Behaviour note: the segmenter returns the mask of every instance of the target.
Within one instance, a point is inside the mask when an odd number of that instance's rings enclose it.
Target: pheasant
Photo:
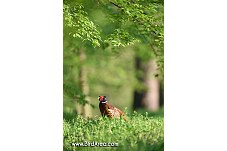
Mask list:
[[[126,119],[124,113],[124,112],[117,108],[111,105],[107,102],[107,100],[106,96],[99,96],[99,102],[100,100],[99,107],[100,111],[102,116],[106,116],[110,118],[118,118],[123,117],[126,122]]]

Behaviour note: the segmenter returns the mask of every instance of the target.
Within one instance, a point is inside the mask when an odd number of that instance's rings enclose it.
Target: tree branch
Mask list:
[[[118,5],[111,1],[110,2],[110,3],[119,8],[123,8],[122,7]]]

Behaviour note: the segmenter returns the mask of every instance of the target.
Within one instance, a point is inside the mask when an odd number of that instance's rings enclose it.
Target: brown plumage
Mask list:
[[[117,108],[111,105],[107,102],[106,96],[99,96],[99,102],[100,100],[99,107],[100,111],[102,116],[106,116],[110,118],[118,118],[123,117],[125,121],[126,119],[124,113],[124,112]]]

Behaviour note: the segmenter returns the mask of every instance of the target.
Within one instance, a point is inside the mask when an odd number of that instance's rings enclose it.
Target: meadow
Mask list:
[[[127,122],[122,119],[112,119],[100,117],[90,118],[85,118],[79,115],[75,116],[64,114],[63,130],[64,140],[64,145],[63,147],[64,151],[92,151],[107,150],[122,151],[126,150],[131,151],[164,151],[164,117],[154,114],[148,114],[147,112],[143,114],[135,112],[130,115],[127,115]],[[76,143],[85,143],[87,142],[86,146],[76,146]],[[117,146],[106,146],[109,144],[103,144],[105,143],[117,143]],[[102,146],[95,146],[93,142],[99,143],[103,143]],[[91,143],[89,147],[89,143]]]

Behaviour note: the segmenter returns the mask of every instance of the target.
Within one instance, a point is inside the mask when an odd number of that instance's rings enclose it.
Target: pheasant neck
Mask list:
[[[103,102],[99,102],[103,104],[107,103],[107,101],[101,101]]]

